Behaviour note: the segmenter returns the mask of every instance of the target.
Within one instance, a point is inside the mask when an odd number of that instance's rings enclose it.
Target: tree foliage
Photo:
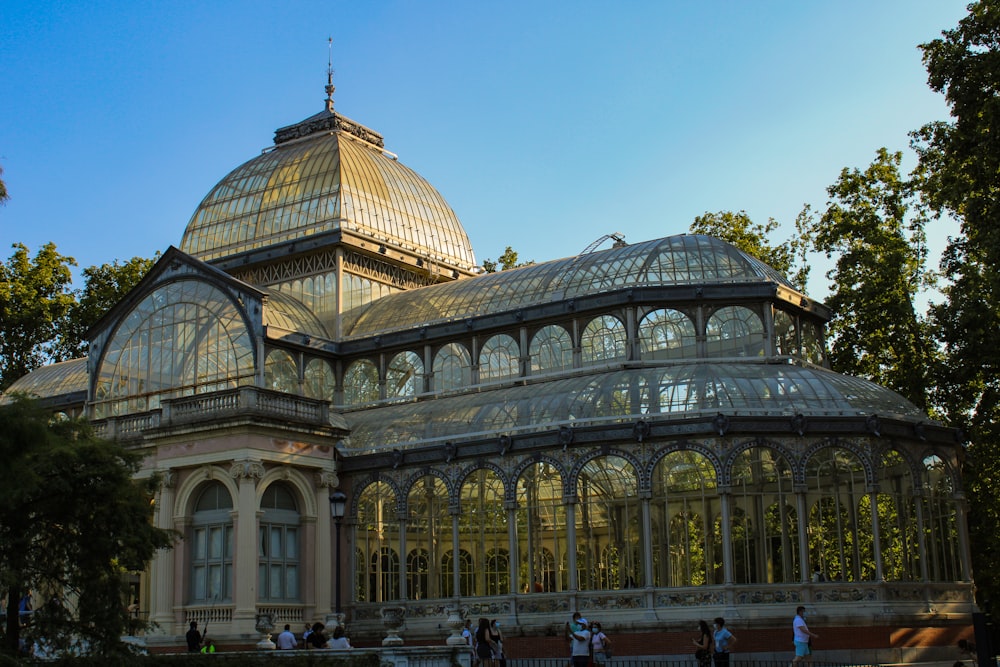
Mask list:
[[[899,174],[902,154],[881,148],[870,166],[866,170],[843,169],[837,182],[828,188],[830,202],[812,231],[815,248],[829,257],[836,256],[835,268],[828,272],[831,294],[827,302],[835,314],[828,327],[831,364],[837,371],[869,379],[898,392],[925,410],[929,407],[930,368],[935,357],[928,327],[915,304],[916,296],[931,284],[932,276],[926,269],[925,217],[913,198],[910,183]]]
[[[930,123],[911,135],[919,158],[922,194],[928,205],[957,219],[962,234],[950,240],[940,265],[947,282],[943,290],[945,301],[932,309],[932,321],[946,358],[940,381],[945,411],[952,424],[966,427],[970,440],[964,478],[971,499],[969,517],[974,568],[980,600],[998,600],[1000,581],[994,571],[1000,551],[1000,502],[995,495],[1000,478],[1000,440],[996,425],[1000,416],[1000,347],[994,342],[1000,327],[1000,168],[1000,22],[1000,0],[985,0],[968,5],[968,13],[955,28],[942,32],[942,37],[921,45],[930,88],[944,94],[952,120]]]
[[[135,256],[127,262],[121,263],[117,260],[109,264],[87,267],[81,272],[84,280],[84,286],[69,310],[58,331],[58,336],[54,350],[54,359],[61,360],[77,358],[86,355],[88,342],[86,336],[88,330],[129,292],[133,289],[160,257],[158,252],[151,260]]]
[[[805,234],[806,230],[801,224],[802,216],[796,222],[796,233],[789,239],[776,245],[771,244],[770,238],[779,227],[779,223],[771,217],[765,224],[754,223],[746,212],[721,211],[717,213],[706,213],[695,218],[689,229],[691,233],[708,235],[726,241],[748,254],[759,259],[788,277],[790,281],[800,289],[804,289],[808,277],[809,267],[801,258],[808,244]]]
[[[45,244],[32,259],[26,246],[19,243],[13,245],[14,253],[0,268],[0,391],[7,388],[12,382],[51,359],[58,331],[75,299],[68,289],[72,279],[70,269],[76,262],[71,258],[60,255],[53,243]]]
[[[0,407],[0,457],[5,463],[0,469],[0,581],[14,610],[23,593],[33,590],[36,609],[31,618],[32,635],[58,648],[71,638],[84,639],[94,653],[107,654],[122,650],[121,636],[135,629],[124,601],[127,588],[123,576],[127,571],[142,570],[157,550],[171,546],[173,534],[153,526],[151,501],[158,479],[135,480],[143,455],[113,442],[96,438],[86,420],[52,419],[50,412],[24,397],[16,397]],[[10,652],[16,651],[19,633],[18,613],[9,613],[3,647]]]
[[[514,251],[511,246],[507,246],[503,254],[500,255],[497,261],[489,259],[485,259],[482,265],[485,273],[493,273],[499,271],[507,270],[533,264],[534,262],[530,260],[525,262],[518,263],[519,257],[517,251]]]
[[[9,194],[4,180],[0,177],[0,205],[5,205],[9,198]],[[0,167],[0,176],[2,176],[4,168]]]

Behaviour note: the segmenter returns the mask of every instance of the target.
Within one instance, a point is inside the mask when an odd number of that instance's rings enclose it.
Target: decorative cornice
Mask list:
[[[320,133],[341,132],[355,137],[380,149],[384,149],[384,138],[377,132],[339,114],[328,109],[297,124],[281,128],[275,131],[274,142],[276,146],[293,140]]]

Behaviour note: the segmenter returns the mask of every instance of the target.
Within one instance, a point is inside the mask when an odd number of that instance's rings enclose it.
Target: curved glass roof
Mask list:
[[[303,304],[293,297],[274,290],[264,289],[267,295],[266,302],[263,311],[263,324],[277,327],[286,330],[324,338],[329,337],[326,329],[315,314]]]
[[[189,222],[181,243],[181,250],[206,261],[342,228],[352,230],[376,240],[389,242],[416,253],[453,266],[470,269],[476,264],[471,244],[457,216],[437,190],[414,171],[381,152],[338,130],[284,143],[242,164],[221,180],[203,200]]]
[[[76,392],[86,392],[88,387],[87,358],[84,357],[41,367],[15,381],[5,392],[5,396],[14,393],[22,393],[42,398],[64,395]]]
[[[837,374],[818,368],[762,363],[697,363],[613,371],[512,387],[344,413],[352,430],[350,448],[364,452],[450,438],[479,438],[500,433],[513,434],[549,430],[562,424],[582,426],[647,419],[655,422],[659,417],[672,420],[718,415],[795,416],[858,416],[873,415],[927,421],[927,416],[902,396],[868,381]]]
[[[503,312],[534,304],[545,303],[632,286],[648,286],[718,283],[772,282],[796,289],[783,275],[759,260],[716,238],[703,235],[678,235],[640,243],[417,289],[384,297],[371,305],[358,319],[348,337],[362,337],[389,330],[405,329],[419,325],[468,317],[475,314]]]

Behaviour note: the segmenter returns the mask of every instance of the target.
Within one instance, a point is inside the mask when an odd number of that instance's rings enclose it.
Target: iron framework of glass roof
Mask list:
[[[359,318],[347,337],[358,338],[382,332],[405,329],[482,314],[491,314],[514,310],[526,306],[574,298],[627,287],[768,282],[795,290],[785,277],[764,263],[715,238],[702,235],[678,235],[621,247],[422,288],[386,297],[372,304]]]
[[[5,393],[5,397],[15,392],[45,398],[79,392],[86,392],[88,384],[87,367],[87,358],[84,357],[41,367],[15,381]]]

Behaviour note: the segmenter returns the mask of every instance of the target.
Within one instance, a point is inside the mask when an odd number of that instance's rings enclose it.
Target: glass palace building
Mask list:
[[[101,435],[122,440],[146,454],[145,473],[163,475],[154,520],[184,537],[133,579],[142,609],[157,626],[149,643],[178,644],[192,619],[228,645],[256,642],[255,617],[270,612],[279,627],[332,618],[336,607],[335,535],[342,536],[342,609],[355,644],[381,640],[380,608],[388,604],[405,606],[407,643],[438,643],[447,636],[444,608],[458,601],[471,617],[498,618],[523,647],[554,633],[575,609],[621,636],[694,631],[693,620],[723,615],[732,627],[774,632],[789,652],[788,624],[801,603],[827,628],[886,629],[886,640],[857,638],[858,648],[891,649],[895,630],[964,626],[975,607],[960,469],[962,439],[889,389],[829,370],[824,351],[824,327],[831,314],[764,263],[713,237],[683,234],[613,247],[506,271],[482,274],[463,226],[437,190],[385,149],[380,134],[335,112],[329,96],[324,111],[275,133],[274,145],[224,176],[197,207],[177,248],[171,247],[138,286],[90,331],[89,357],[39,368],[9,389],[42,397],[53,410],[92,420]],[[346,514],[337,531],[328,499],[335,489],[347,494]]]

